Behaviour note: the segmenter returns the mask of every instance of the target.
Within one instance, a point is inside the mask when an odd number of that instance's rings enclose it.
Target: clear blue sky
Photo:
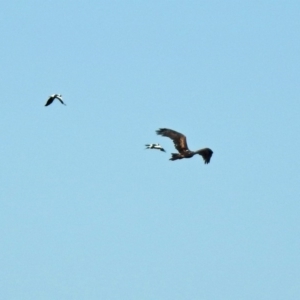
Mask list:
[[[0,298],[7,300],[63,299],[152,300],[180,299],[205,300],[296,300],[300,299],[300,216],[299,156],[300,110],[300,1],[62,1],[7,1],[0,6],[1,22],[1,91],[0,146],[1,150],[0,225]],[[155,135],[155,130],[161,127],[171,128],[185,134],[192,150],[210,146],[214,152],[211,163],[205,166],[201,157],[172,162],[168,160],[174,148],[170,139]],[[57,102],[44,108],[47,97],[54,93],[61,93],[67,107]],[[144,149],[145,143],[160,143],[168,153]]]

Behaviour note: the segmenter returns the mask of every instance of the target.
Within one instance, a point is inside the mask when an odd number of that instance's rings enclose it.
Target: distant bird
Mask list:
[[[50,105],[55,99],[58,99],[63,105],[67,105],[63,102],[62,97],[62,95],[60,94],[54,94],[50,96],[47,101],[45,105],[46,106]]]
[[[169,159],[173,161],[178,159],[189,158],[193,157],[196,153],[202,156],[206,165],[207,164],[209,163],[212,156],[213,152],[212,150],[208,148],[204,148],[196,151],[190,151],[188,148],[186,138],[184,135],[171,129],[162,128],[158,130],[157,129],[156,134],[171,138],[173,140],[175,148],[177,149],[179,153],[172,153],[172,157]]]
[[[157,149],[161,151],[166,152],[162,147],[160,144],[146,144],[145,147],[146,145],[146,149]]]

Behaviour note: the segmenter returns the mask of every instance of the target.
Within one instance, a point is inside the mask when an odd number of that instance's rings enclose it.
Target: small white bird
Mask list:
[[[161,151],[166,152],[162,147],[160,144],[146,144],[145,147],[146,145],[146,149],[156,149]]]
[[[62,95],[60,94],[54,94],[50,96],[49,97],[45,105],[46,106],[50,105],[55,99],[58,99],[63,105],[67,105],[63,102],[62,97]]]

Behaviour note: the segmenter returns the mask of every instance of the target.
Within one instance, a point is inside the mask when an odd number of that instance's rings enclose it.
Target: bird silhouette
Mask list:
[[[59,100],[63,105],[67,105],[63,102],[62,97],[62,95],[60,94],[54,94],[50,96],[49,97],[45,105],[46,106],[50,105],[55,99]]]
[[[156,149],[161,151],[166,152],[160,144],[146,144],[145,147],[146,145],[146,149]]]
[[[186,139],[185,135],[182,134],[171,129],[163,128],[161,128],[155,132],[158,134],[163,136],[168,137],[173,140],[174,145],[176,149],[177,149],[179,153],[172,153],[172,157],[169,159],[173,161],[178,159],[189,158],[193,157],[196,153],[202,156],[205,164],[209,163],[212,156],[213,152],[210,148],[205,148],[195,151],[193,151],[189,150]]]

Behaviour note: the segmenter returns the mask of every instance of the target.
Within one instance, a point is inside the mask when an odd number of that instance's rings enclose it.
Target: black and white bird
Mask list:
[[[160,144],[146,144],[145,147],[146,145],[146,149],[156,149],[161,151],[166,152]]]
[[[50,105],[55,99],[59,100],[63,105],[67,105],[63,102],[62,97],[62,95],[60,94],[54,94],[50,96],[49,97],[45,105],[46,106]]]

